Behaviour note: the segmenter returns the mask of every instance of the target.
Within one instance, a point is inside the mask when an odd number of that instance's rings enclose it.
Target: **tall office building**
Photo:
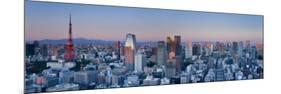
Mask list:
[[[251,46],[251,41],[249,40],[247,40],[245,44],[246,48],[250,48]]]
[[[218,42],[217,45],[218,50],[220,55],[223,55],[225,52],[225,47],[224,43],[222,43]]]
[[[68,40],[66,45],[66,49],[65,58],[67,61],[73,61],[75,55],[74,54],[74,50],[72,38],[72,25],[71,20],[71,16],[70,14],[69,28],[69,32],[68,33],[69,35]]]
[[[158,41],[157,44],[157,58],[156,56],[157,60],[157,64],[160,65],[165,65],[167,60],[167,54],[166,50],[165,43],[164,41]]]
[[[52,55],[51,60],[56,60],[59,55],[59,50],[57,46],[52,46],[51,57]]]
[[[167,53],[171,53],[171,52],[176,54],[174,55],[181,55],[182,51],[181,40],[181,36],[177,35],[175,37],[174,35],[174,40],[172,40],[172,39],[169,35],[166,40],[167,44]]]
[[[142,72],[143,71],[143,67],[144,65],[143,64],[144,60],[144,56],[141,52],[137,52],[135,55],[135,62],[134,67],[135,69],[134,70],[138,72]]]
[[[192,43],[187,43],[186,47],[185,48],[185,58],[191,58],[192,56]]]
[[[251,48],[251,42],[252,41],[249,40],[245,41],[245,50],[248,54],[250,52]]]
[[[192,51],[193,55],[201,55],[201,45],[197,43],[198,44],[194,44],[192,47]]]
[[[134,58],[136,50],[136,38],[134,34],[128,34],[126,35],[125,48],[125,54],[124,52],[125,60],[125,64],[130,71],[133,71],[134,69]]]
[[[117,41],[115,44],[115,49],[117,53],[117,58],[120,59],[121,49],[121,45],[120,41]]]
[[[238,44],[238,55],[241,56],[242,56],[243,52],[243,47],[244,45],[242,41],[241,40]]]
[[[43,44],[42,46],[41,53],[43,57],[47,57],[49,55],[48,50],[49,49],[47,44]]]
[[[214,52],[213,51],[214,48],[212,43],[207,43],[206,48],[207,46],[206,55],[210,55]]]
[[[172,50],[173,41],[171,37],[169,35],[166,40],[167,46],[167,51],[169,54]]]
[[[36,42],[35,40],[34,42],[29,44],[28,42],[25,46],[26,54],[26,56],[30,56],[35,55],[36,45],[35,43],[38,43],[38,41]]]
[[[136,48],[136,38],[134,34],[130,34],[130,33],[126,35],[125,47],[131,47],[131,50],[132,48],[135,52]]]
[[[175,36],[174,37],[174,43],[175,51],[176,55],[180,55],[182,53],[181,40],[181,36],[177,35]]]
[[[133,71],[134,67],[133,69],[134,65],[134,52],[131,47],[125,47],[125,54],[124,52],[125,56],[125,64],[127,68],[131,71]]]
[[[232,45],[232,53],[234,54],[238,54],[239,47],[238,42],[233,42]]]

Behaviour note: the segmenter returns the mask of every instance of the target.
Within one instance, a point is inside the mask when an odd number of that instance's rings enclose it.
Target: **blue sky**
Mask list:
[[[70,12],[72,16],[73,32],[73,38],[103,39],[104,40],[125,40],[126,33],[132,33],[136,35],[138,41],[152,41],[165,40],[167,36],[181,35],[183,41],[233,41],[248,40],[262,42],[263,36],[263,16],[253,15],[230,14],[220,13],[199,12],[187,11],[181,11],[157,9],[117,7],[96,5],[72,4],[43,2],[35,2],[27,1],[25,7],[25,36],[26,40],[57,39],[62,39],[67,38],[69,15]]]

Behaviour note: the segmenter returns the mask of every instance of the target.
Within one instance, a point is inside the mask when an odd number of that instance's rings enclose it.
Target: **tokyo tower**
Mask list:
[[[73,61],[75,55],[74,54],[74,50],[72,38],[72,28],[71,17],[71,13],[70,15],[69,26],[69,30],[68,34],[69,34],[68,40],[66,46],[66,50],[65,57],[66,61]]]

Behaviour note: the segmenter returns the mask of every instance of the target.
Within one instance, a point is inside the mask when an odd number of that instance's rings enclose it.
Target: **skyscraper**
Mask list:
[[[251,46],[251,41],[250,40],[246,40],[245,45],[245,50],[248,54],[250,52]]]
[[[38,41],[34,41],[34,42],[29,44],[28,42],[25,46],[26,52],[26,56],[30,56],[35,55],[36,50],[35,52],[36,49],[39,45]],[[37,44],[36,45],[36,43],[37,43]]]
[[[130,71],[133,71],[134,69],[134,56],[136,55],[134,55],[136,51],[136,38],[134,34],[130,34],[130,33],[126,35],[125,48],[125,54],[124,52],[125,60],[125,64]]]
[[[174,37],[174,43],[175,51],[176,55],[180,55],[182,51],[181,42],[181,36],[177,35],[175,36]]]
[[[233,42],[232,45],[232,52],[233,54],[237,54],[239,49],[239,47],[238,42]]]
[[[193,55],[197,55],[197,56],[201,55],[201,46],[198,42],[196,45],[195,43],[192,47],[192,49],[193,53],[192,51]]]
[[[117,52],[117,58],[120,59],[121,49],[120,45],[121,45],[120,41],[117,41],[115,44],[115,49]]]
[[[131,49],[135,51],[136,49],[136,38],[134,34],[132,34],[128,33],[126,36],[125,48],[126,47],[131,47]]]
[[[208,55],[208,56],[212,54],[213,52],[213,50],[214,48],[212,43],[207,43],[206,48],[206,55]]]
[[[242,41],[241,40],[238,44],[238,55],[241,56],[242,56],[243,52],[243,47],[244,45]]]
[[[192,43],[187,43],[186,47],[185,48],[185,58],[191,58],[192,56]]]
[[[156,56],[157,60],[157,64],[160,65],[165,65],[166,64],[167,56],[166,48],[165,43],[164,41],[158,41],[157,44],[157,58]]]
[[[166,40],[167,46],[167,51],[169,54],[172,50],[172,47],[173,41],[171,37],[169,35]]]
[[[48,45],[47,44],[43,44],[41,48],[40,53],[41,53],[43,57],[47,57],[48,55]]]
[[[220,43],[220,42],[217,44],[218,46],[217,45],[220,56],[224,54],[225,54],[225,47],[224,43]]]
[[[74,51],[72,37],[72,28],[71,17],[71,13],[70,15],[69,26],[69,30],[68,34],[69,34],[68,40],[66,46],[66,50],[65,57],[66,61],[72,61],[74,58]]]
[[[136,53],[134,59],[135,57],[135,64],[134,65],[135,71],[140,72],[144,71],[143,70],[143,69],[144,55],[140,52],[138,52]]]

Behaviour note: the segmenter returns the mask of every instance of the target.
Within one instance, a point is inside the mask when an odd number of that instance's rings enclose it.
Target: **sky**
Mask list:
[[[257,15],[245,15],[237,14],[215,13],[205,12],[185,11],[171,10],[157,9],[139,8],[121,7],[97,5],[73,4],[44,2],[43,2],[26,1],[25,6],[25,40],[28,41],[48,39],[65,39],[68,37],[69,21],[69,15],[71,12],[72,18],[72,32],[74,38],[99,39],[102,40],[116,40],[124,41],[126,37],[126,34],[131,33],[136,35],[136,41],[156,41],[165,40],[167,36],[180,35],[183,42],[194,41],[241,41],[248,40],[258,42],[263,42],[263,16]]]

